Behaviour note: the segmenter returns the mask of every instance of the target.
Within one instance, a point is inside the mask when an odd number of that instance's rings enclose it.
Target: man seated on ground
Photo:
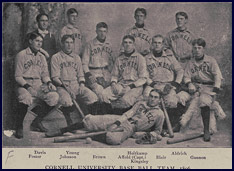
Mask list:
[[[154,88],[161,91],[166,93],[163,98],[164,98],[165,104],[167,108],[170,120],[174,131],[177,132],[180,130],[179,123],[180,116],[184,113],[186,101],[189,99],[189,94],[185,92],[180,92],[181,88],[180,84],[183,78],[183,69],[178,62],[174,56],[172,51],[168,49],[164,48],[163,41],[164,39],[162,35],[155,35],[152,39],[152,45],[151,43],[152,52],[145,57],[146,59],[147,68],[149,73],[149,78],[147,81],[148,86],[146,87],[143,94],[147,97],[150,90]]]
[[[89,131],[102,131],[107,130],[106,137],[106,143],[113,145],[118,145],[125,141],[126,139],[130,137],[136,132],[143,131],[147,132],[143,137],[135,142],[140,143],[156,143],[157,140],[161,140],[160,134],[161,134],[163,124],[164,120],[164,116],[163,111],[159,108],[160,97],[159,93],[153,89],[150,93],[148,100],[142,100],[138,102],[128,111],[121,116],[117,115],[97,115],[95,116],[91,115],[87,115],[82,121],[67,127],[56,130],[52,130],[46,133],[46,137],[51,137],[58,136],[62,135],[67,132],[71,132],[73,130],[80,129],[84,128]]]
[[[112,107],[116,110],[120,110],[124,109],[126,111],[135,104],[138,98],[142,94],[143,86],[146,82],[148,75],[146,68],[146,61],[142,55],[135,51],[135,41],[134,37],[130,35],[125,35],[122,42],[124,49],[124,53],[116,59],[114,66],[112,71],[111,86],[107,87],[103,92],[103,96],[106,103],[111,103]]]

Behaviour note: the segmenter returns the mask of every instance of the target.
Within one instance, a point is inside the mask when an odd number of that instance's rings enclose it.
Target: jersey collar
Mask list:
[[[70,55],[69,53],[69,55],[65,53],[61,50],[60,52],[62,57],[66,57],[66,56],[74,58],[76,55],[73,51]]]
[[[101,42],[97,40],[99,39],[95,38],[93,40],[93,44],[96,45],[110,44],[107,37],[106,38],[105,42],[101,43]]]
[[[135,29],[142,29],[148,31],[148,30],[144,24],[144,27],[143,28],[139,28],[134,25],[132,28]]]
[[[65,26],[67,26],[67,28],[71,29],[75,28],[78,29],[78,27],[70,24],[69,23]]]

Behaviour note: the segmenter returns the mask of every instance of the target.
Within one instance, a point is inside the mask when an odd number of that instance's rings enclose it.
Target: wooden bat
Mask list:
[[[187,135],[183,137],[171,139],[167,140],[167,144],[173,144],[182,142],[187,141],[198,138],[203,136],[205,134],[193,134],[191,135]]]
[[[161,98],[161,102],[164,113],[165,118],[168,130],[169,136],[171,138],[175,137],[174,136],[173,130],[171,125],[167,111],[165,107],[165,104],[163,98]]]
[[[107,132],[105,131],[101,131],[97,132],[85,133],[73,135],[69,136],[61,137],[54,138],[54,143],[66,142],[70,140],[79,139],[81,139],[94,136],[99,135],[105,134]]]
[[[72,97],[71,95],[72,101],[76,108],[79,112],[81,114],[81,118],[84,119],[85,116],[83,112],[78,104],[75,99],[72,98]],[[68,93],[69,93],[69,92],[67,88],[61,79],[60,80],[62,84],[62,85]]]

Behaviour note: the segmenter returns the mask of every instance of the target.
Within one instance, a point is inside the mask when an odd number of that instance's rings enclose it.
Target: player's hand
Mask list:
[[[118,91],[117,84],[116,82],[112,82],[111,87],[111,89],[114,95],[118,95]]]
[[[84,94],[85,87],[84,83],[81,83],[78,91],[79,94]]]
[[[52,91],[56,91],[58,89],[51,83],[49,83],[48,86],[49,90]]]
[[[30,87],[27,89],[29,93],[33,96],[37,96],[37,92],[34,88]]]
[[[98,93],[98,97],[101,102],[104,102],[110,104],[111,103],[108,97],[106,97],[108,96],[103,93]]]
[[[40,48],[39,51],[47,58],[49,58],[50,57],[48,53],[42,48]]]
[[[122,132],[123,130],[123,128],[115,124],[110,125],[108,128],[107,126],[107,131],[114,132]]]
[[[193,94],[194,93],[196,92],[196,88],[194,84],[190,83],[189,84],[188,89],[189,87],[189,93]]]

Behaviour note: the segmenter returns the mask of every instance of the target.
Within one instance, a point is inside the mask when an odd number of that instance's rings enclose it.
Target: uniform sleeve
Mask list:
[[[134,82],[135,86],[138,87],[144,85],[146,82],[148,77],[148,73],[147,69],[146,62],[145,58],[141,56],[139,56],[138,70],[138,74],[139,78],[138,80]]]
[[[51,77],[52,79],[59,78],[60,78],[60,71],[61,73],[60,68],[60,63],[59,63],[57,55],[53,55],[51,59]]]
[[[81,38],[81,43],[82,45],[81,46],[80,57],[82,60],[84,52],[86,43],[86,38],[82,32],[80,30]]]
[[[186,84],[190,82],[191,82],[191,76],[192,78],[191,70],[190,66],[191,64],[189,61],[186,65],[184,73],[184,83]]]
[[[170,37],[170,36],[169,32],[164,39],[164,47],[172,50],[171,48],[172,48]]]
[[[157,117],[155,121],[154,129],[153,133],[154,131],[154,134],[159,135],[161,134],[163,126],[164,121],[164,117],[165,118],[162,110],[158,110],[158,111],[155,110],[154,112],[158,112],[157,116],[156,114]]]
[[[21,86],[25,85],[27,82],[24,80],[23,75],[24,65],[24,61],[23,59],[24,57],[22,53],[18,53],[15,59],[15,79],[17,83]]]
[[[88,43],[87,43],[84,50],[82,59],[82,63],[84,72],[85,73],[89,72],[89,67],[90,57],[91,53],[90,55],[91,47],[92,46]]]
[[[77,60],[78,68],[77,73],[77,77],[79,81],[79,82],[84,81],[85,81],[83,69],[81,60],[79,56],[77,56]]]
[[[176,74],[175,82],[180,83],[182,82],[184,71],[180,64],[176,59],[172,53],[171,60],[172,58],[173,68]]]
[[[111,73],[112,77],[111,78],[111,82],[114,81],[114,82],[118,82],[119,76],[120,78],[119,71],[119,67],[118,69],[119,65],[119,59],[117,58],[114,65]]]
[[[218,65],[215,59],[213,59],[211,69],[211,71],[214,76],[214,80],[215,84],[214,82],[214,87],[220,88],[221,87],[221,83],[222,79],[223,79],[222,74]]]
[[[42,66],[42,70],[41,77],[43,82],[46,83],[49,81],[51,81],[50,76],[49,78],[48,66],[47,62],[44,56],[41,56]]]
[[[131,109],[126,112],[118,119],[121,123],[130,118],[134,116],[139,106],[142,101],[141,101],[137,103],[131,108]]]

